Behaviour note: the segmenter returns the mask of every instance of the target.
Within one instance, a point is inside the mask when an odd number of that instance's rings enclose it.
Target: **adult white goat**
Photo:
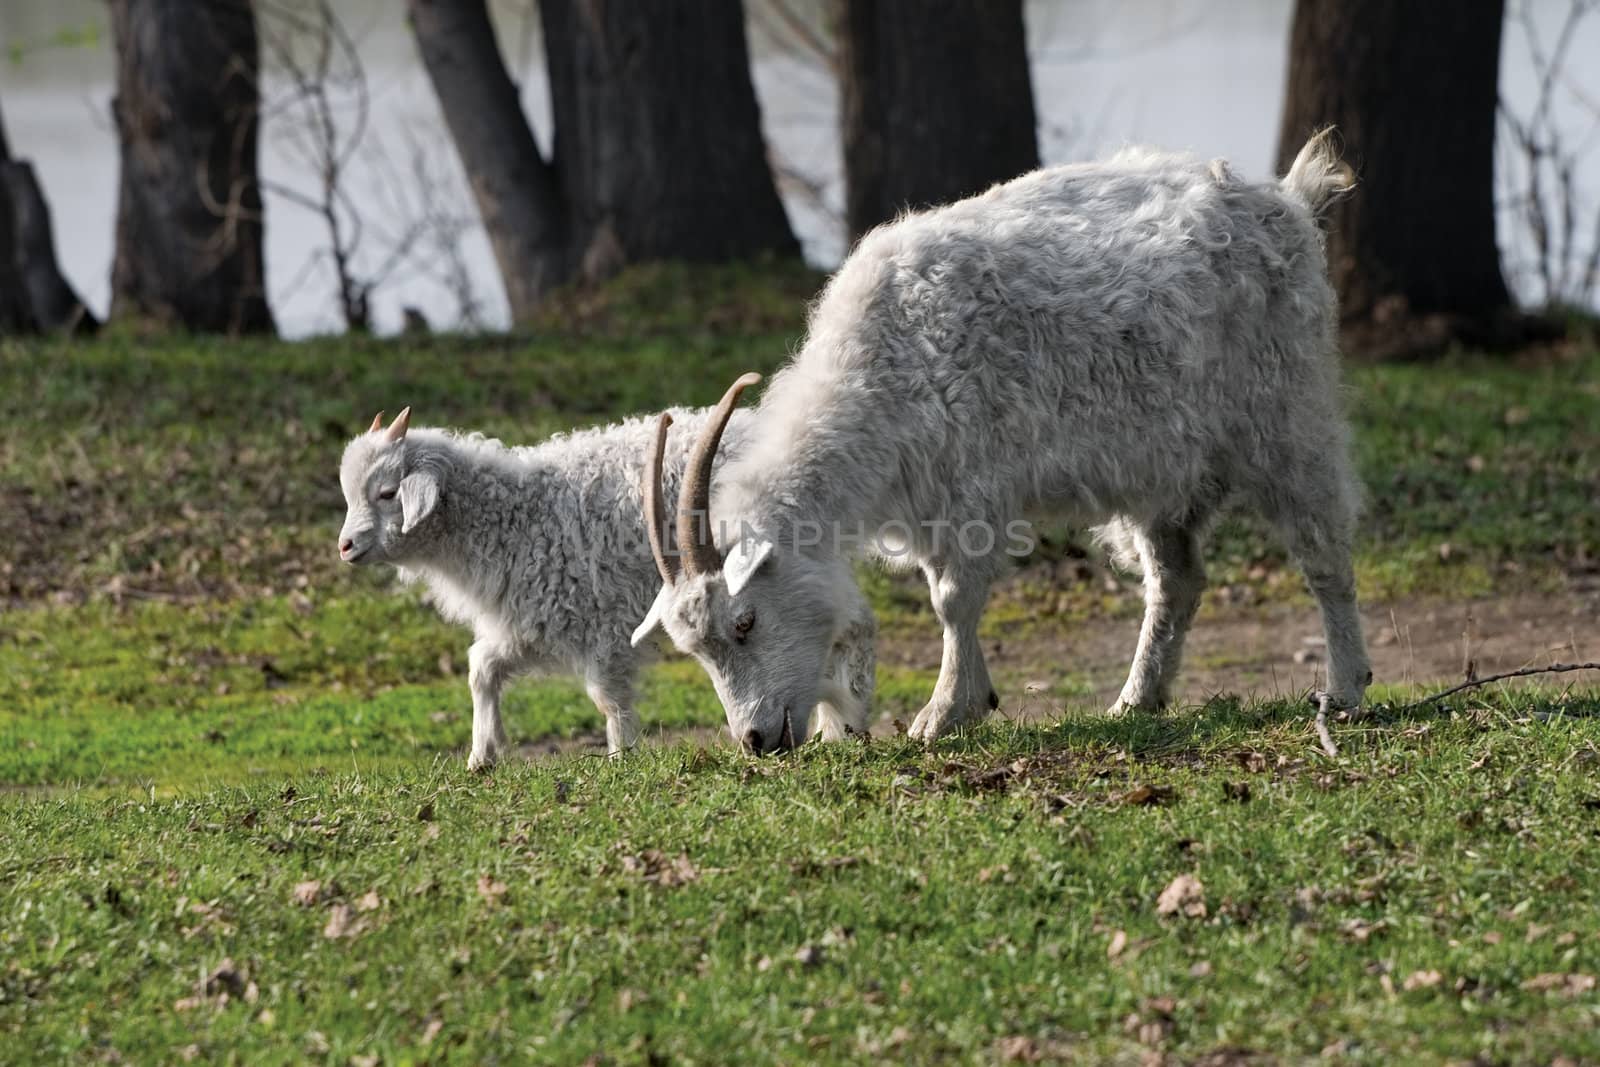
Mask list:
[[[693,435],[709,421],[707,411],[674,410],[661,416],[660,424],[643,419],[555,437],[537,447],[509,448],[492,439],[428,428],[409,429],[409,407],[385,431],[380,416],[345,449],[339,475],[348,510],[340,535],[340,556],[348,563],[397,565],[404,580],[423,582],[441,616],[471,626],[476,637],[469,651],[469,684],[474,705],[469,767],[477,770],[491,765],[508,747],[500,712],[500,693],[511,676],[531,670],[572,670],[605,717],[608,749],[613,755],[634,745],[641,727],[633,705],[634,680],[642,657],[629,643],[630,623],[646,610],[657,584],[645,530],[645,507],[660,509],[663,479],[675,490],[684,466],[684,448],[668,448],[646,495],[638,474],[638,456],[652,437],[665,446],[666,426],[676,417]],[[859,612],[841,630],[837,652],[825,655],[827,676],[812,681],[828,705],[818,710],[817,732],[826,739],[865,729],[873,686],[875,625],[870,611]],[[734,454],[747,434],[749,420],[741,415],[729,432]],[[676,561],[671,549],[662,549],[662,567]]]
[[[722,471],[713,508],[708,474],[721,424],[713,420],[692,455],[679,517],[686,573],[665,583],[634,639],[661,624],[680,650],[697,656],[718,688],[732,733],[754,752],[777,750],[804,736],[821,666],[856,597],[839,541],[866,533],[866,551],[924,571],[945,636],[940,677],[910,733],[931,740],[997,706],[976,632],[991,582],[1004,567],[1008,524],[1029,509],[1046,509],[1087,524],[1144,573],[1145,615],[1129,677],[1113,710],[1150,709],[1169,701],[1184,639],[1204,583],[1200,536],[1221,505],[1236,499],[1269,518],[1296,558],[1321,606],[1329,654],[1328,703],[1356,707],[1370,679],[1349,554],[1359,493],[1351,472],[1341,404],[1332,293],[1316,213],[1353,180],[1324,135],[1315,137],[1278,183],[1244,183],[1223,162],[1133,148],[1102,162],[1042,169],[953,205],[909,215],[865,235],[813,308],[807,341],[763,396],[742,454]],[[758,377],[747,374],[730,388],[723,410]]]

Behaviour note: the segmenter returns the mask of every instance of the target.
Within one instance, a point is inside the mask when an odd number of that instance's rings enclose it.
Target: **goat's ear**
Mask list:
[[[660,624],[672,592],[670,585],[664,583],[643,621],[636,627],[631,636],[631,644],[636,647],[650,635]]]
[[[729,596],[737,596],[761,567],[770,558],[774,545],[769,539],[753,540],[741,538],[730,551],[722,566]]]
[[[408,533],[435,510],[438,502],[439,488],[437,476],[434,472],[426,469],[420,469],[402,478],[398,488],[398,496],[402,510],[402,533]]]

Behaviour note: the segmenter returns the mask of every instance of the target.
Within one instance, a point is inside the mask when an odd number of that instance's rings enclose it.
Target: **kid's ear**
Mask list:
[[[774,546],[770,540],[753,541],[741,538],[729,553],[724,562],[723,571],[729,596],[737,596],[761,567],[770,557]]]
[[[670,596],[671,586],[664,584],[661,589],[644,619],[633,632],[631,638],[631,644],[636,647],[656,629],[660,624]]]
[[[408,533],[433,512],[438,502],[438,480],[434,473],[425,469],[415,471],[402,479],[398,488],[398,496],[402,509],[402,533]]]

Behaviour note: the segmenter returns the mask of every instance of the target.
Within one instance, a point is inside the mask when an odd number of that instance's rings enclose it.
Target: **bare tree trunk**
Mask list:
[[[553,168],[542,158],[521,108],[517,90],[502,59],[484,0],[409,0],[410,19],[418,46],[469,179],[480,214],[495,253],[514,321],[524,322],[532,316],[546,293],[566,279],[571,269],[569,222]]]
[[[851,233],[858,236],[906,209],[955,201],[1039,166],[1035,121],[1021,0],[836,0],[847,220]]]
[[[671,3],[593,3],[582,0],[545,0],[540,5],[557,135],[556,164],[576,223],[575,248],[586,276],[604,276],[624,263],[669,258],[702,261],[720,261],[772,254],[795,257],[799,252],[768,167],[753,86],[741,0],[675,0]]]
[[[213,0],[199,5],[180,0],[110,0],[118,63],[118,86],[113,108],[120,144],[121,165],[112,315],[146,319],[202,332],[251,333],[275,329],[266,299],[262,249],[262,211],[257,169],[259,51],[254,11],[249,0]]]
[[[571,277],[602,278],[630,262],[669,258],[710,261],[799,252],[766,163],[739,0],[675,0],[671,3],[633,4],[546,0],[540,4],[556,131],[553,160],[540,155],[499,50],[484,0],[408,0],[412,26],[497,255],[515,321],[529,320],[551,288]]]
[[[10,255],[0,254],[0,336],[36,332],[37,326],[30,308],[24,283],[17,264]],[[14,228],[9,200],[0,195],[0,253],[13,247]]]
[[[15,224],[9,199],[0,187],[0,335],[34,332],[37,328],[28,297],[19,259],[13,254],[15,247]],[[0,167],[10,162],[9,148],[2,119],[0,119]]]
[[[48,207],[30,162],[12,158],[3,122],[0,118],[0,332],[31,330],[93,331],[99,324],[62,275],[55,253],[53,233]]]
[[[1336,124],[1361,183],[1355,195],[1332,209],[1329,265],[1347,323],[1431,315],[1484,324],[1510,310],[1495,237],[1493,158],[1503,0],[1462,0],[1447,7],[1388,0],[1298,0],[1292,27],[1287,95],[1279,143],[1279,168],[1285,168],[1313,130]]]

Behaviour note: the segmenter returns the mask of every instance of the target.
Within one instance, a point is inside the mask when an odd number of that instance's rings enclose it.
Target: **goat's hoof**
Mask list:
[[[1362,706],[1359,698],[1352,700],[1346,698],[1342,699],[1324,691],[1317,690],[1310,694],[1310,701],[1320,714],[1331,718],[1337,722],[1359,722],[1371,716],[1370,710]]]
[[[1106,709],[1105,716],[1109,718],[1120,718],[1135,715],[1152,715],[1160,711],[1160,705],[1131,702],[1119,699]]]
[[[467,759],[467,768],[470,773],[485,773],[493,769],[497,762],[497,755],[493,753],[474,753]]]
[[[953,704],[929,704],[919,712],[908,731],[908,736],[929,743],[949,734],[966,725],[980,721],[989,714],[987,701],[972,701],[965,710]]]

